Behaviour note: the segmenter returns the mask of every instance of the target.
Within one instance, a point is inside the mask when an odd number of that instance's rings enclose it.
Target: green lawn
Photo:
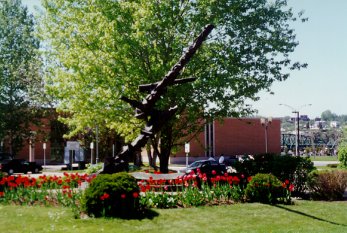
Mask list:
[[[338,161],[338,157],[336,156],[312,156],[310,157],[312,161]]]
[[[174,233],[179,232],[325,232],[347,232],[347,202],[321,202],[297,201],[296,205],[288,206],[272,206],[255,203],[251,204],[238,204],[227,206],[221,206],[181,209],[154,210],[151,217],[139,220],[105,219],[74,219],[71,209],[52,207],[34,207],[6,206],[0,205],[0,232],[62,232],[66,233],[71,232],[77,233],[84,232],[157,232]]]

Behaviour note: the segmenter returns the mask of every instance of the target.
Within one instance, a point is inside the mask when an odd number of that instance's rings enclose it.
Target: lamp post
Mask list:
[[[185,146],[186,160],[186,168],[188,168],[188,158],[190,150],[190,144],[188,141],[186,144],[185,142]]]
[[[96,143],[95,151],[96,157],[96,165],[99,161],[99,128],[97,123],[95,123],[96,137],[95,139]]]
[[[297,124],[296,129],[296,141],[295,139],[296,143],[296,156],[299,156],[299,151],[298,147],[299,143],[300,127],[299,120],[300,122],[299,115],[299,111],[292,111],[292,113],[296,114],[296,126]]]
[[[272,123],[272,119],[270,116],[269,118],[265,119],[267,118],[261,118],[260,121],[261,125],[264,126],[265,130],[265,153],[268,153],[268,136],[267,132],[268,126],[269,125]]]
[[[300,133],[299,116],[299,110],[304,107],[313,105],[311,104],[307,104],[303,105],[296,109],[289,105],[285,104],[279,104],[279,105],[288,107],[289,108],[292,110],[292,113],[296,114],[295,120],[296,126],[297,127],[296,130],[295,151],[295,155],[298,156],[299,156],[299,137]]]
[[[44,157],[44,166],[46,166],[46,143],[43,143]]]

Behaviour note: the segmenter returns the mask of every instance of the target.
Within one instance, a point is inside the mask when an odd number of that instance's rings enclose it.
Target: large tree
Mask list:
[[[40,77],[40,69],[41,63],[38,55],[39,42],[34,36],[34,25],[33,16],[29,14],[26,7],[22,6],[20,0],[4,0],[0,2],[0,139],[5,141],[9,151],[15,154],[22,146],[24,140],[30,137],[30,130],[29,125],[33,122],[36,117],[35,105],[33,100],[38,98],[42,84]]]
[[[327,110],[323,112],[322,111],[321,116],[322,120],[327,121],[333,121],[337,119],[339,117],[336,114],[331,112],[330,110]]]
[[[70,113],[69,118],[62,119],[73,128],[70,134],[76,134],[95,124],[111,129],[131,139],[139,130],[143,123],[133,119],[133,109],[119,99],[123,95],[140,101],[146,93],[139,93],[137,88],[139,84],[158,82],[169,71],[195,37],[199,34],[206,24],[215,24],[215,29],[181,74],[181,78],[190,77],[199,78],[195,82],[169,88],[165,96],[157,105],[157,109],[164,109],[177,104],[178,110],[175,118],[169,121],[160,133],[159,158],[162,171],[167,171],[168,160],[171,151],[184,135],[189,135],[201,129],[201,120],[207,120],[230,116],[239,116],[253,112],[250,106],[246,105],[246,100],[258,100],[257,93],[261,90],[270,91],[272,82],[287,80],[289,68],[298,69],[305,65],[290,60],[289,56],[298,44],[293,29],[289,26],[291,22],[297,20],[285,0],[270,1],[266,0],[176,0],[134,0],[130,1],[116,0],[43,0],[44,11],[40,34],[49,46],[52,72],[48,79],[50,90],[59,100],[59,110]]]

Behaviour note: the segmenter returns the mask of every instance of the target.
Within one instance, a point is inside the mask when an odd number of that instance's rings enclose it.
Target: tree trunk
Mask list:
[[[149,166],[155,169],[155,170],[157,169],[156,164],[157,153],[154,150],[152,154],[152,151],[151,143],[149,140],[148,143],[146,145],[146,149],[148,158]]]
[[[152,161],[152,165],[156,170],[157,168],[156,163],[158,155],[158,154],[155,150],[153,153]]]
[[[171,153],[172,145],[172,126],[171,124],[167,124],[161,132],[160,151],[159,157],[160,161],[160,172],[163,173],[168,173],[169,171],[168,167],[169,165],[169,158]]]
[[[148,141],[146,145],[146,149],[149,165],[150,166],[152,166],[153,162],[152,151],[151,152],[151,147],[149,142]]]
[[[160,172],[163,173],[168,173],[169,171],[168,167],[169,163],[169,157],[170,153],[165,153],[164,155],[162,152],[159,158],[160,158]]]
[[[138,151],[136,152],[135,165],[139,167],[143,165],[141,153],[141,151]]]
[[[157,170],[156,162],[157,158],[160,153],[159,152],[158,145],[159,137],[153,137],[150,142],[152,142],[147,144],[147,152],[149,156],[149,158],[150,166]],[[151,150],[152,149],[153,149],[153,157],[152,155]],[[150,147],[152,146],[152,148]]]

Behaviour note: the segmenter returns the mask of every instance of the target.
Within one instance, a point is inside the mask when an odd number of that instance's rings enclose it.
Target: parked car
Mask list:
[[[9,160],[13,159],[13,157],[10,153],[0,152],[0,162],[4,160]]]
[[[42,171],[42,166],[38,164],[35,162],[29,162],[23,159],[12,159],[8,160],[4,160],[0,162],[0,171],[8,173],[10,175],[12,175],[14,173],[25,173],[25,174],[29,172],[34,173],[40,173],[38,172]]]
[[[199,160],[194,162],[187,167],[186,172],[187,174],[192,172],[193,170],[196,174],[198,168],[200,169],[201,173],[205,173],[207,175],[212,175],[212,171],[216,171],[216,175],[223,175],[227,170],[225,164],[221,164],[214,160]]]
[[[224,164],[227,166],[233,166],[240,160],[235,156],[231,156],[227,157],[224,161]]]

